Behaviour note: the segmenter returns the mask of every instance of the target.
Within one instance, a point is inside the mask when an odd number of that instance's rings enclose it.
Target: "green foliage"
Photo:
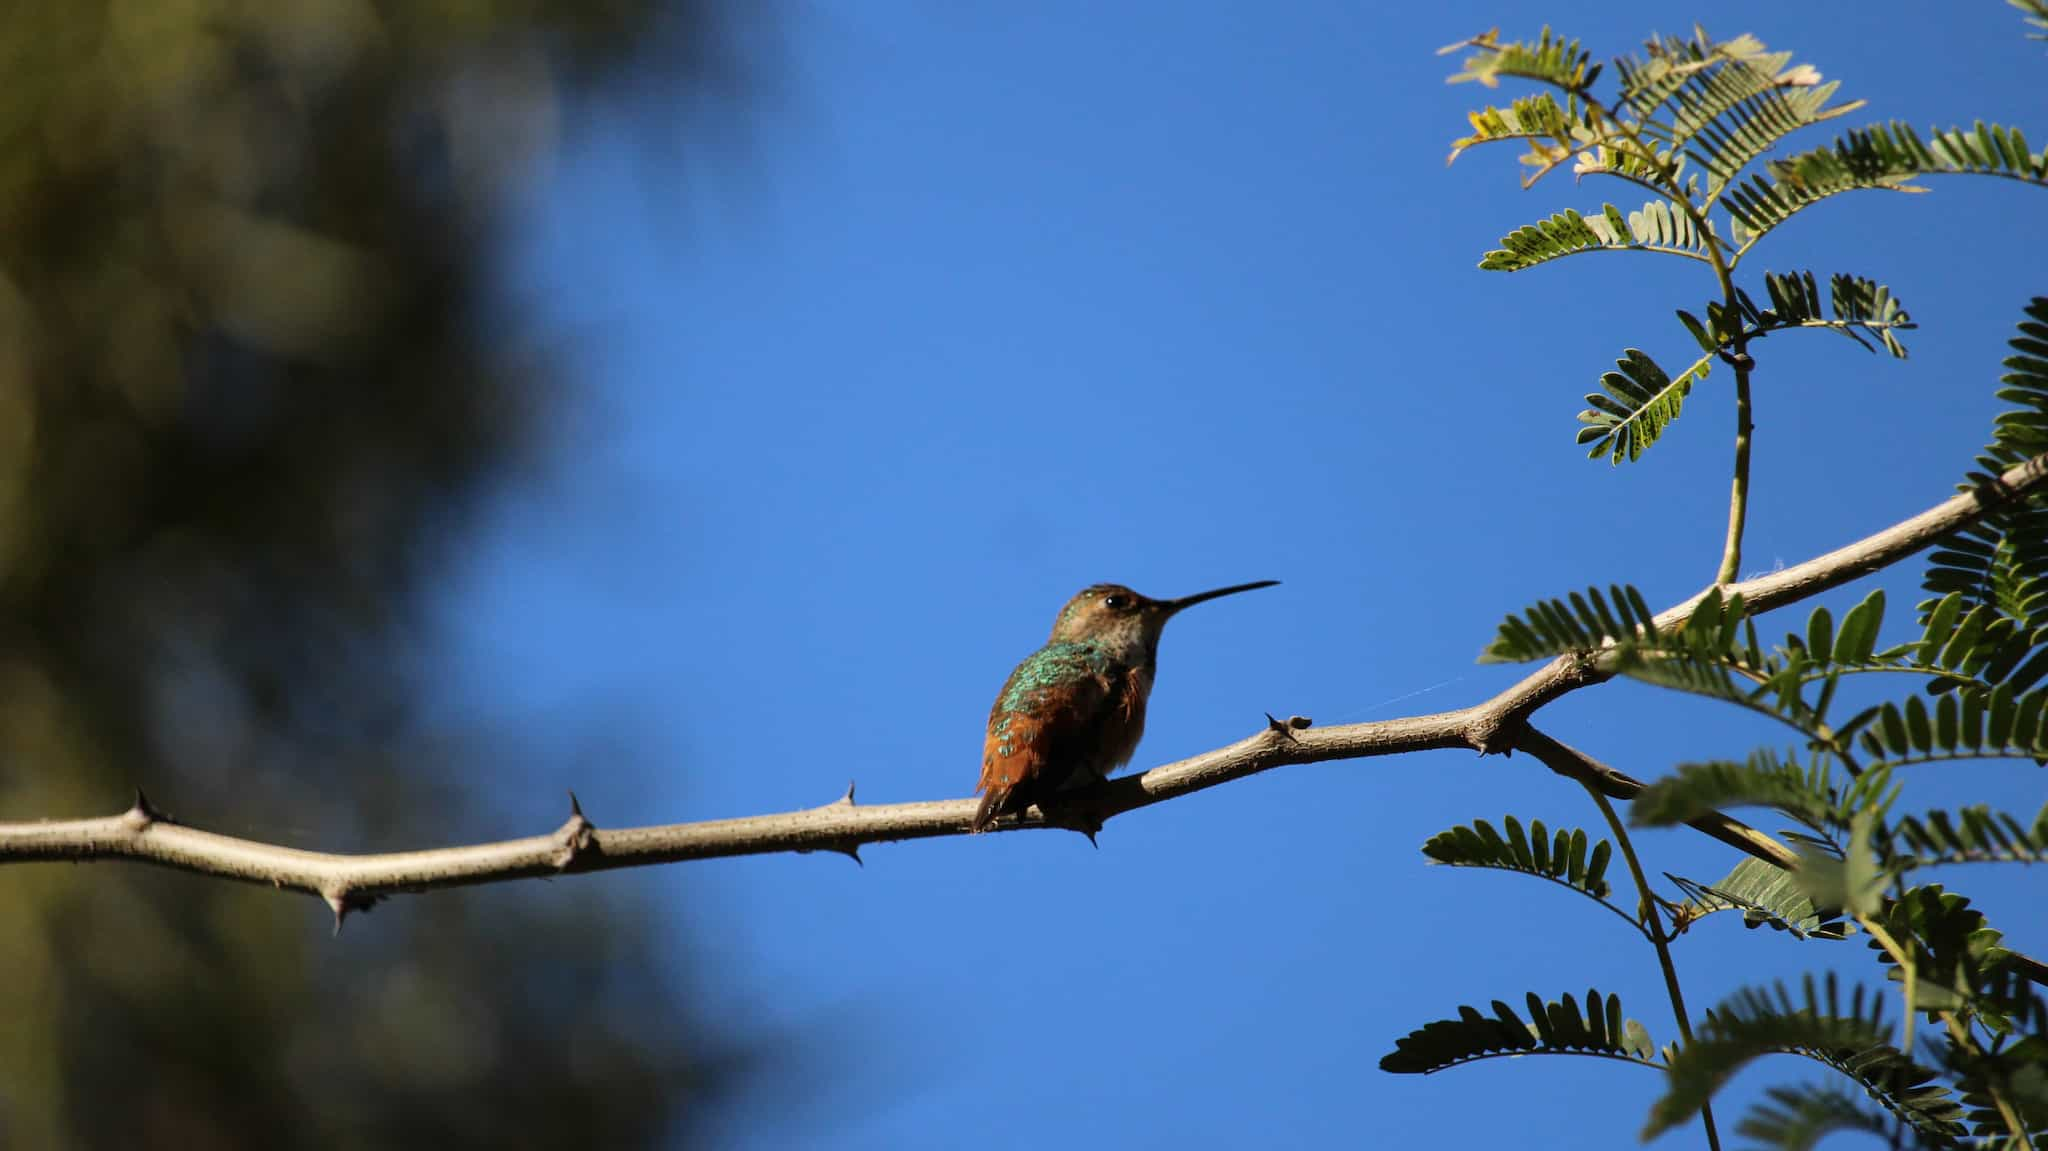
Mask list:
[[[1813,272],[1785,275],[1765,273],[1765,286],[1773,307],[1760,310],[1745,291],[1737,290],[1738,305],[1749,324],[1748,332],[1752,337],[1794,328],[1813,328],[1835,331],[1869,350],[1875,351],[1861,333],[1870,333],[1894,358],[1906,358],[1907,352],[1895,332],[1917,327],[1885,286],[1863,278],[1840,274],[1832,275],[1825,305]]]
[[[1473,135],[1455,140],[1448,160],[1455,161],[1464,150],[1480,144],[1509,140],[1530,140],[1535,163],[1548,162],[1558,143],[1573,139],[1577,123],[1548,91],[1513,100],[1507,108],[1491,106],[1469,113],[1468,118],[1474,130]],[[1544,141],[1550,141],[1554,147],[1547,149],[1541,146]]]
[[[1584,251],[1613,250],[1651,251],[1708,261],[1704,236],[1682,210],[1674,209],[1667,201],[1653,200],[1625,217],[1611,202],[1591,217],[1569,209],[1503,236],[1500,248],[1486,253],[1478,266],[1483,270],[1518,271]]]
[[[1988,606],[1964,611],[1965,597],[1958,591],[1932,606],[1919,639],[1879,651],[1876,644],[1886,605],[1882,591],[1874,591],[1845,616],[1838,630],[1826,608],[1816,608],[1803,631],[1767,653],[1757,641],[1738,595],[1723,602],[1717,588],[1705,595],[1684,627],[1657,631],[1649,607],[1636,589],[1618,586],[1603,596],[1597,589],[1543,602],[1504,620],[1481,662],[1526,661],[1568,654],[1599,655],[1605,667],[1644,682],[1724,700],[1777,719],[1804,733],[1822,751],[1845,752],[1853,735],[1880,766],[1968,758],[2048,758],[2048,688],[2020,693],[2048,674],[2048,657],[2040,638]],[[1927,676],[1940,694],[1932,705],[1918,696],[1870,707],[1836,727],[1826,717],[1842,674],[1890,671]],[[1716,766],[1718,785],[1736,786],[1737,764]],[[1667,790],[1637,811],[1655,811],[1681,793]],[[1706,774],[1666,786],[1696,789],[1710,786]]]
[[[1864,663],[1870,660],[1875,648],[1875,640],[1881,626],[1886,602],[1882,588],[1873,591],[1845,616],[1841,629],[1830,644],[1823,639],[1831,628],[1825,607],[1816,608],[1810,619],[1807,634],[1807,654],[1822,656],[1838,664]]]
[[[1603,668],[1641,681],[1727,701],[1777,719],[1832,747],[1836,735],[1821,721],[1826,699],[1816,708],[1804,698],[1803,664],[1765,655],[1745,617],[1740,594],[1723,600],[1719,588],[1711,588],[1696,604],[1682,627],[1658,631],[1641,594],[1631,587],[1617,587],[1604,597],[1595,589],[1560,600],[1543,601],[1503,621],[1493,643],[1482,653],[1481,662],[1521,661],[1565,655],[1598,656]]]
[[[1803,768],[1793,754],[1782,758],[1770,749],[1759,749],[1743,763],[1713,761],[1680,765],[1676,774],[1653,782],[1631,803],[1631,822],[1640,827],[1672,827],[1722,808],[1749,806],[1772,806],[1818,831],[1833,822],[1839,805],[1826,763],[1818,760]]]
[[[2048,759],[2048,723],[2044,723],[2044,713],[2048,713],[2048,687],[2020,695],[2007,683],[1988,690],[1951,693],[1938,696],[1932,707],[1919,696],[1908,697],[1902,704],[1887,702],[1873,709],[1858,733],[1858,742],[1875,766],[1898,766],[1947,760],[2005,758]]]
[[[1837,195],[1855,190],[1882,190],[1915,193],[1927,190],[1908,181],[1923,170],[1913,146],[1919,143],[1910,126],[1894,125],[1849,132],[1832,146],[1806,152],[1768,165],[1766,172],[1725,188],[1721,201],[1731,217],[1731,238],[1745,250],[1799,211]]]
[[[1819,738],[1823,728],[1798,694],[1777,695],[1771,682],[1749,686],[1731,670],[1743,666],[1734,658],[1678,650],[1651,654],[1633,653],[1637,658],[1623,660],[1616,669],[1630,678],[1674,690],[1721,700],[1784,722],[1801,732]]]
[[[1727,188],[1721,200],[1732,218],[1731,237],[1744,251],[1800,210],[1844,192],[1870,189],[1912,192],[1926,191],[1909,181],[1925,175],[1966,173],[2001,176],[2033,183],[2048,183],[2048,156],[2029,153],[2020,130],[1979,123],[1971,130],[1955,129],[1934,132],[1924,141],[1910,125],[1896,121],[1844,134],[1834,145],[1766,163],[1766,173]]]
[[[1469,1006],[1460,1006],[1458,1018],[1433,1021],[1397,1041],[1396,1049],[1380,1060],[1381,1070],[1406,1074],[1426,1074],[1480,1059],[1505,1055],[1568,1054],[1601,1056],[1654,1067],[1656,1050],[1645,1028],[1635,1020],[1624,1018],[1618,996],[1603,996],[1594,988],[1586,993],[1587,1012],[1583,1015],[1570,993],[1547,1004],[1532,992],[1525,999],[1530,1021],[1525,1023],[1506,1003],[1494,999],[1490,1018]]]
[[[1611,464],[1638,459],[1661,435],[1665,427],[1681,414],[1683,404],[1694,383],[1708,376],[1715,355],[1705,353],[1673,379],[1646,354],[1631,347],[1617,362],[1617,369],[1600,376],[1601,392],[1590,393],[1584,398],[1590,407],[1577,415],[1582,427],[1576,437],[1580,445],[1590,444],[1589,458],[1607,457]]]
[[[2037,645],[2048,641],[2041,633],[2048,628],[2048,504],[2030,500],[1980,520],[1947,537],[1931,555],[1923,586],[1937,595],[1959,595],[1964,606],[1986,607],[2015,622],[2015,634]],[[2038,680],[2045,669],[2037,663],[2028,682]]]
[[[1942,674],[1929,688],[1936,692],[1971,686],[1987,692],[1992,686],[2003,686],[2014,692],[2025,691],[2048,673],[2048,653],[2040,650],[2048,637],[2028,621],[2009,616],[1998,601],[1972,603],[1969,594],[1959,590],[1921,605],[1923,637],[1900,650],[1909,656],[1908,668]],[[1997,564],[2016,577],[2009,582],[1993,571],[1991,594],[2000,597],[2020,585],[2038,582],[2033,576],[2017,576],[2010,565]],[[2014,606],[2036,614],[2039,606],[2021,603]]]
[[[1927,865],[1972,862],[2048,862],[2048,805],[2037,814],[2031,826],[2026,826],[2010,815],[1978,804],[1952,813],[1938,809],[1924,815],[1901,817],[1894,832],[1900,849],[1910,854],[1909,865]]]
[[[1882,626],[1886,600],[1881,588],[1872,592],[1845,616],[1838,634],[1830,612],[1824,606],[1813,609],[1803,633],[1792,635],[1758,666],[1763,674],[1776,676],[1790,668],[1803,684],[1820,683],[1826,695],[1844,673],[1894,672],[1921,675],[1930,679],[1930,691],[1939,692],[1967,686],[1988,690],[1996,681],[2007,680],[2025,649],[2013,649],[2017,630],[2009,623],[2000,623],[1992,612],[1964,611],[1968,599],[1959,594],[1923,605],[1921,637],[1878,651],[1875,639]],[[1851,730],[1877,717],[1874,708],[1844,726]]]
[[[1762,43],[1747,34],[1719,44],[1709,41],[1702,30],[1696,30],[1691,40],[1659,36],[1646,42],[1644,54],[1619,56],[1615,61],[1622,104],[1639,119],[1648,121],[1665,111],[1703,69],[1717,63],[1752,61],[1764,51]]]
[[[1990,1146],[2018,1146],[2000,1101],[2013,1112],[2020,1126],[2038,1142],[2048,1130],[2048,1003],[2026,975],[2007,967],[1993,972],[1978,985],[1971,999],[1969,1018],[1995,1039],[1991,1043],[1964,1048],[1953,1044],[1943,1052],[1943,1065],[1956,1084],[1970,1129]]]
[[[2017,409],[2001,413],[1994,421],[1994,441],[1978,459],[1979,466],[1993,474],[2048,450],[2048,297],[2035,297],[2026,305],[2018,334],[2008,342],[2014,353],[2002,362],[2008,373],[2001,377],[1997,398],[2018,405]],[[1973,477],[1979,483],[1990,476]]]
[[[2026,18],[2026,23],[2043,31],[2029,34],[2030,39],[2048,40],[2048,0],[2007,0],[2011,5],[2029,14]]]
[[[1723,599],[1718,588],[1708,590],[1698,601],[1681,627],[1659,631],[1644,596],[1631,585],[1614,585],[1605,596],[1596,588],[1570,595],[1569,600],[1539,601],[1520,617],[1510,616],[1502,623],[1495,640],[1481,656],[1481,662],[1522,662],[1570,654],[1583,655],[1609,648],[1632,657],[1684,653],[1705,656],[1725,656],[1733,651],[1743,619],[1741,596]]]
[[[1848,820],[1848,843],[1837,852],[1808,852],[1793,878],[1816,906],[1837,907],[1858,919],[1876,913],[1883,905],[1884,890],[1891,876],[1887,860],[1878,853],[1880,838],[1876,832],[1881,810],[1875,804],[1858,811]]]
[[[2048,1000],[2034,981],[2039,976],[2021,964],[2013,963],[1991,972],[1977,990],[1977,1002],[1980,1008],[1988,1004],[1997,1007],[1996,1013],[1980,1011],[1977,1020],[1999,1039],[2005,1050],[2020,1052],[2048,1064]],[[2004,1041],[2016,1035],[2024,1036],[2017,1042],[2005,1046]]]
[[[1801,939],[1814,938],[1840,940],[1855,929],[1853,924],[1841,921],[1839,909],[1818,909],[1793,874],[1759,859],[1744,858],[1723,878],[1711,886],[1667,873],[1667,877],[1689,897],[1678,915],[1687,926],[1705,915],[1724,910],[1741,910],[1746,927],[1770,926]]]
[[[1962,1109],[1932,1070],[1919,1066],[1890,1043],[1890,1028],[1883,1020],[1883,996],[1856,986],[1844,1005],[1832,975],[1819,988],[1810,977],[1803,982],[1803,994],[1796,1002],[1781,983],[1770,992],[1747,988],[1709,1013],[1694,1042],[1681,1048],[1671,1060],[1666,1093],[1653,1107],[1643,1137],[1651,1138],[1691,1118],[1721,1085],[1752,1060],[1771,1053],[1798,1054],[1822,1063],[1857,1082],[1874,1101],[1922,1136],[1945,1141],[1962,1135]]]
[[[2037,1147],[2048,1132],[2048,1040],[2044,1040],[2042,1002],[2039,996],[2029,996],[2024,1027],[2028,1034],[2017,1042],[1991,1051],[1949,1052],[1948,1069],[1955,1078],[1972,1132],[1992,1146],[2020,1147],[2000,1104],[2010,1107]]]
[[[1672,827],[1726,807],[1766,806],[1790,816],[1812,832],[1807,842],[1827,845],[1827,854],[1839,855],[1834,837],[1851,829],[1857,815],[1867,812],[1883,817],[1900,791],[1886,769],[1863,771],[1841,787],[1834,782],[1827,755],[1817,755],[1803,768],[1795,752],[1782,756],[1770,749],[1758,749],[1743,763],[1716,761],[1681,765],[1674,775],[1652,782],[1632,803],[1632,822],[1639,826]]]
[[[1754,159],[1796,130],[1862,108],[1864,101],[1829,106],[1838,84],[1821,82],[1811,66],[1788,67],[1791,53],[1770,53],[1758,39],[1746,35],[1715,44],[1698,30],[1690,40],[1667,37],[1650,43],[1644,56],[1617,60],[1624,101],[1643,123],[1647,134],[1667,142],[1709,173],[1709,199]]]
[[[1512,814],[1503,818],[1505,837],[1484,820],[1442,831],[1426,841],[1421,850],[1432,862],[1449,866],[1490,868],[1519,872],[1550,880],[1605,903],[1612,889],[1604,876],[1612,854],[1612,844],[1603,839],[1588,849],[1589,838],[1583,829],[1557,829],[1553,838],[1541,820],[1532,820],[1526,835],[1522,823]]]
[[[1843,1089],[1802,1084],[1793,1088],[1776,1087],[1765,1089],[1769,1102],[1754,1106],[1737,1126],[1736,1133],[1782,1151],[1808,1151],[1829,1134],[1845,1131],[1859,1131],[1877,1135],[1900,1145],[1922,1147],[1951,1147],[1955,1144],[1947,1138],[1929,1138],[1893,1120],[1885,1111],[1867,1106]]]
[[[1833,748],[1840,739],[1823,721],[1830,692],[1824,692],[1818,705],[1805,699],[1804,663],[1762,651],[1739,594],[1723,599],[1718,586],[1702,595],[1682,627],[1615,641],[1598,648],[1583,641],[1599,636],[1598,602],[1583,604],[1576,594],[1569,610],[1558,601],[1540,604],[1522,619],[1509,618],[1482,659],[1530,658],[1569,653],[1588,655],[1600,651],[1601,667],[1643,682],[1730,702],[1783,722],[1808,736],[1817,745]]]
[[[1966,1136],[2005,1140],[2048,1125],[2048,1006],[2017,974],[2040,978],[2040,966],[2014,958],[1968,902],[1937,887],[1906,887],[1912,869],[1945,862],[2048,861],[2048,808],[2030,825],[1980,806],[1891,820],[1901,767],[1938,760],[2048,756],[2048,493],[2014,499],[1995,478],[2048,450],[2048,297],[2028,306],[1997,394],[2010,404],[1966,479],[1987,512],[1935,548],[1913,635],[1881,645],[1886,597],[1877,590],[1840,617],[1816,607],[1798,630],[1766,649],[1740,597],[1712,587],[1681,624],[1660,626],[1640,593],[1623,585],[1539,602],[1503,621],[1481,662],[1565,659],[1591,675],[1618,675],[1735,704],[1788,724],[1804,742],[1736,760],[1687,763],[1634,798],[1636,826],[1696,823],[1730,807],[1767,806],[1793,819],[1798,866],[1745,858],[1713,885],[1666,874],[1687,898],[1675,904],[1644,888],[1641,906],[1667,909],[1678,932],[1723,909],[1803,939],[1865,934],[1884,957],[1907,1002],[1905,1051],[1893,1045],[1878,995],[1858,988],[1845,1006],[1834,989],[1743,993],[1714,1013],[1669,1054],[1669,1091],[1653,1111],[1647,1137],[1688,1119],[1738,1069],[1762,1053],[1800,1053],[1854,1079],[1878,1107],[1827,1087],[1776,1090],[1739,1130],[1778,1147],[1807,1148],[1837,1129],[1878,1132],[1897,1146],[1952,1146]],[[1800,211],[1851,190],[1924,191],[1922,176],[1974,173],[2048,185],[2048,152],[2032,152],[2020,130],[1987,124],[1922,134],[1898,120],[1848,132],[1823,148],[1785,149],[1789,135],[1860,108],[1861,101],[1835,102],[1837,86],[1753,38],[1661,37],[1613,63],[1618,91],[1610,100],[1594,87],[1601,71],[1577,42],[1546,32],[1533,44],[1480,36],[1460,78],[1494,86],[1504,75],[1532,79],[1554,90],[1479,111],[1454,151],[1510,139],[1526,145],[1524,188],[1559,168],[1629,182],[1653,196],[1642,212],[1559,213],[1508,235],[1480,267],[1514,272],[1587,251],[1646,251],[1705,263],[1717,290],[1701,311],[1676,313],[1701,355],[1675,374],[1631,347],[1588,399],[1577,438],[1593,458],[1634,461],[1659,440],[1719,359],[1732,366],[1743,414],[1724,573],[1739,571],[1754,385],[1757,348],[1778,331],[1825,330],[1904,359],[1903,333],[1917,326],[1886,284],[1851,274],[1765,273],[1759,283],[1739,283],[1735,272],[1763,238]],[[1536,1049],[1535,1033],[1498,1003],[1492,1019],[1470,1009],[1409,1036],[1388,1069],[1428,1071],[1482,1056]],[[1425,850],[1442,863],[1521,870],[1574,886],[1571,860],[1480,823],[1438,835]],[[1915,677],[1912,694],[1830,718],[1844,681],[1868,675]],[[1940,1072],[1913,1062],[1911,1035],[1920,1015],[1935,1016]],[[2047,27],[2048,0],[2012,0]],[[1635,861],[1627,830],[1615,823],[1615,841]],[[1645,930],[1662,953],[1673,941]]]
[[[2005,623],[1985,640],[1986,678],[2024,690],[2048,677],[2048,499],[2039,494],[2004,504],[1969,526],[1946,538],[1931,558],[1924,587],[1941,595],[1960,595],[1965,606],[1986,608]],[[1988,485],[1999,473],[2048,450],[2048,297],[2036,297],[2026,307],[1996,395],[2016,406],[1995,418],[1993,442],[1984,449],[1962,487],[1968,491]]]
[[[1451,77],[1451,82],[1477,82],[1486,87],[1496,87],[1502,77],[1526,79],[1546,83],[1572,94],[1587,91],[1599,75],[1600,67],[1591,63],[1591,54],[1576,40],[1567,40],[1544,27],[1536,41],[1500,41],[1495,31],[1445,48],[1439,54],[1445,54],[1469,47],[1476,50],[1464,60],[1462,70]]]
[[[1537,602],[1520,617],[1511,615],[1501,624],[1495,641],[1481,654],[1480,662],[1524,662],[1571,653],[1594,651],[1609,643],[1632,642],[1655,643],[1658,635],[1652,610],[1634,586],[1614,585],[1604,597],[1598,588],[1589,588],[1585,594],[1572,593],[1569,602],[1557,599]]]
[[[1970,900],[1935,884],[1912,887],[1886,905],[1875,918],[1893,942],[1905,949],[1914,969],[1915,979],[1912,1007],[1930,1014],[1952,1011],[1965,1019],[1981,1010],[2002,1021],[2013,1006],[1994,997],[1980,997],[1977,988],[1988,983],[1990,975],[2008,961],[2012,954],[2001,945],[2002,934],[1989,926],[1983,914],[1970,906]],[[1869,945],[1885,957],[1889,979],[1903,984],[1905,972],[1874,937]]]
[[[1838,636],[1826,607],[1813,610],[1804,635],[1791,635],[1761,667],[1765,674],[1778,675],[1791,668],[1804,684],[1820,683],[1824,697],[1831,696],[1837,680],[1846,673],[1893,672],[1927,677],[1929,693],[1963,692],[1963,736],[1976,729],[1973,710],[1989,707],[1991,689],[2002,686],[2011,694],[2022,692],[2048,674],[2048,656],[2038,651],[2044,638],[2020,622],[2004,616],[1996,604],[1973,603],[1967,591],[1952,591],[1940,600],[1922,603],[1921,634],[1917,639],[1877,651],[1874,638],[1882,624],[1885,601],[1881,590],[1875,591],[1847,615]],[[1877,705],[1842,726],[1845,734],[1883,717],[1883,707]]]
[[[1600,71],[1580,42],[1544,30],[1536,41],[1504,41],[1491,32],[1445,50],[1475,49],[1452,79],[1496,86],[1503,77],[1531,80],[1557,89],[1471,112],[1472,134],[1454,141],[1451,159],[1482,143],[1525,142],[1526,187],[1573,159],[1575,175],[1608,175],[1650,190],[1657,196],[1627,218],[1611,203],[1590,217],[1568,209],[1513,231],[1479,262],[1484,270],[1518,271],[1586,251],[1646,250],[1701,261],[1713,269],[1722,298],[1708,306],[1710,324],[1680,313],[1705,355],[1674,377],[1641,352],[1630,348],[1587,401],[1577,439],[1594,458],[1635,461],[1678,415],[1693,384],[1707,377],[1714,356],[1725,354],[1743,365],[1749,340],[1792,328],[1828,329],[1901,358],[1907,354],[1896,333],[1914,326],[1885,286],[1856,276],[1833,275],[1825,299],[1812,272],[1763,277],[1771,308],[1760,308],[1732,277],[1743,258],[1764,236],[1802,209],[1852,189],[1925,190],[1910,181],[1929,174],[1975,173],[2048,184],[2048,152],[2034,154],[2019,130],[1984,124],[1921,135],[1899,121],[1848,132],[1831,145],[1754,165],[1791,134],[1863,107],[1863,101],[1832,102],[1838,86],[1749,35],[1716,42],[1697,29],[1691,37],[1659,37],[1615,61],[1620,93],[1611,107],[1593,90]],[[1711,213],[1717,204],[1728,212],[1727,235],[1716,234]],[[2026,430],[2048,439],[2048,410]]]

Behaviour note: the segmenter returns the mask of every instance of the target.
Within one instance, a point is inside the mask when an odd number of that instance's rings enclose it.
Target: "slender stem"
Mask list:
[[[1857,921],[1902,969],[1905,1016],[1902,1049],[1910,1056],[1913,1049],[1913,1033],[1916,1016],[1917,969],[1911,952],[1869,917],[1858,916]],[[1985,1088],[2015,1139],[2009,1146],[2031,1150],[2033,1145],[2026,1126],[1999,1086],[1986,1076]],[[1952,1011],[1936,1012],[1945,1024],[1955,1047],[1973,1056],[1981,1057],[1983,1053],[1966,1024]],[[1893,885],[1903,887],[1903,881],[1895,877]]]
[[[1753,428],[1750,383],[1746,354],[1739,339],[1734,349],[1737,410],[1737,433],[1728,530],[1721,563],[1716,583],[1731,584],[1739,579],[1742,543],[1746,520],[1749,489],[1751,442]]]
[[[1888,932],[1868,917],[1858,916],[1857,921],[1902,969],[1905,1018],[1901,1049],[1910,1055],[1913,1048],[1914,1026],[1918,1012],[1915,1007],[1916,967],[1909,953]],[[2033,1143],[2025,1125],[2003,1091],[1987,1079],[1986,1086],[2002,1118],[2015,1137],[2014,1146],[2031,1150]],[[1944,1011],[1939,1013],[1957,1047],[1973,1055],[1981,1056],[1982,1052],[1967,1027],[1953,1012]]]
[[[1753,429],[1746,334],[1738,332],[1730,339],[1729,352],[1736,378],[1737,408],[1737,437],[1729,523],[1717,584],[1731,584],[1739,578],[1741,547],[1747,512],[1751,436]],[[1674,164],[1656,162],[1663,193],[1689,219],[1701,238],[1722,295],[1722,307],[1733,316],[1738,300],[1732,274],[1734,263],[1723,250],[1723,241],[1711,225],[1707,208],[1693,203],[1679,182]],[[1621,118],[1591,95],[1580,94],[1587,105],[1619,130],[1641,155],[1655,162],[1656,149],[1644,140],[1640,124]]]
[[[1583,779],[1579,781],[1601,810],[1620,848],[1639,893],[1645,933],[1655,948],[1680,1035],[1689,1046],[1693,1038],[1681,987],[1659,912],[1660,901],[1648,882],[1623,822],[1608,798],[1589,782]],[[1710,1149],[1719,1151],[1720,1145],[1710,1103],[1702,1103],[1701,1117]]]
[[[1750,453],[1753,428],[1750,381],[1753,364],[1746,350],[1749,337],[1737,323],[1729,342],[1729,361],[1734,372],[1737,409],[1737,431],[1728,530],[1716,584],[1732,584],[1739,579],[1742,541],[1746,522],[1749,493]],[[1735,317],[1739,300],[1733,277],[1735,259],[1728,258],[1718,233],[1713,230],[1705,208],[1695,208],[1686,200],[1686,208],[1700,230],[1721,291],[1724,316]]]
[[[1916,989],[1916,966],[1911,956],[1877,923],[1868,916],[1856,916],[1857,921],[1901,968],[1903,975],[1903,996],[1905,1003],[1905,1019],[1901,1048],[1910,1055],[1912,1050],[1917,1012],[1915,1008]]]
[[[1987,1080],[1986,1087],[2008,1129],[2015,1137],[2014,1146],[2032,1151],[2034,1144],[2025,1124],[2003,1089]],[[1952,1013],[1944,1012],[1943,1017],[1953,1042],[1972,1056],[1981,1056],[1983,1052],[1968,1027]]]
[[[1633,800],[1646,785],[1579,750],[1554,739],[1525,723],[1515,736],[1511,749],[1532,755],[1553,772],[1595,788],[1610,799]],[[1783,870],[1796,870],[1800,865],[1800,855],[1773,838],[1717,811],[1687,820],[1687,825],[1724,843]]]
[[[1926,676],[1930,679],[1947,681],[1951,686],[1960,687],[1979,682],[1976,677],[1957,670],[1913,665],[1894,666],[1877,664],[1857,665],[1834,663],[1826,671],[1806,673],[1800,677],[1801,686],[1834,677],[1867,674],[1906,674]],[[1758,682],[1768,682],[1767,676]]]
[[[1622,919],[1646,938],[1651,938],[1650,929],[1643,924],[1641,920],[1631,915],[1621,907],[1604,898],[1593,897],[1597,904]],[[1575,887],[1569,882],[1546,875],[1537,874],[1536,877],[1556,884],[1567,889],[1585,894],[1581,888]]]

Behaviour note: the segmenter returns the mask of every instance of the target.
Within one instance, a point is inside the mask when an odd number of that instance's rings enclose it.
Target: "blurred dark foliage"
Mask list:
[[[421,846],[475,836],[488,767],[417,731],[412,708],[424,596],[492,483],[540,453],[562,381],[488,305],[495,226],[575,102],[606,83],[650,84],[680,103],[741,78],[709,0],[69,0],[0,2],[0,819],[101,814],[126,806],[132,784],[199,825],[333,849]],[[390,903],[331,941],[316,900],[131,866],[0,868],[0,1144],[9,1147],[534,1147],[667,1145],[760,1062],[692,1017],[670,925],[617,884],[523,885]]]

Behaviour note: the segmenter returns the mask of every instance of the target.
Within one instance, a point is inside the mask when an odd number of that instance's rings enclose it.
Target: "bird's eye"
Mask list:
[[[1111,611],[1121,610],[1129,606],[1131,601],[1129,596],[1118,593],[1112,593],[1103,597],[1102,602],[1103,606]]]

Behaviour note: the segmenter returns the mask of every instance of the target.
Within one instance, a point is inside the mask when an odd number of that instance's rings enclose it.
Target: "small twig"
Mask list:
[[[2035,1145],[2029,1127],[2010,1098],[2009,1085],[1987,1079],[1984,1085],[2012,1138],[2009,1145],[2017,1151],[2033,1151]],[[1984,1053],[1968,1027],[1954,1012],[1944,1011],[1941,1016],[1956,1046],[1973,1058],[1982,1058]],[[1911,1016],[1909,1012],[1907,1027],[1910,1035]]]
[[[1737,423],[1728,527],[1716,583],[1731,584],[1739,577],[1749,498],[1751,448],[1754,429],[1752,414],[1750,374],[1754,363],[1744,349],[1739,336],[1729,358],[1734,367]]]
[[[1917,970],[1914,956],[1891,936],[1882,925],[1870,917],[1858,915],[1856,921],[1902,970],[1902,994],[1905,1007],[1901,1050],[1909,1052],[1913,1051],[1914,1029],[1919,1010],[1916,1005]]]
[[[1525,727],[1516,741],[1516,749],[1528,752],[1560,775],[1579,781],[1608,799],[1633,800],[1647,785],[1531,727]],[[1798,854],[1775,838],[1721,812],[1712,812],[1687,821],[1688,826],[1765,862],[1787,870],[1797,869],[1800,862]]]
[[[1625,826],[1607,795],[1591,779],[1579,778],[1580,782],[1597,805],[1615,838],[1638,891],[1644,933],[1655,948],[1678,1030],[1685,1045],[1693,1043],[1693,1036],[1680,982],[1659,912],[1661,900],[1650,885]],[[1710,1103],[1702,1103],[1700,1115],[1710,1151],[1718,1151],[1721,1145]],[[1565,747],[1529,728],[1528,733],[1560,748]]]

